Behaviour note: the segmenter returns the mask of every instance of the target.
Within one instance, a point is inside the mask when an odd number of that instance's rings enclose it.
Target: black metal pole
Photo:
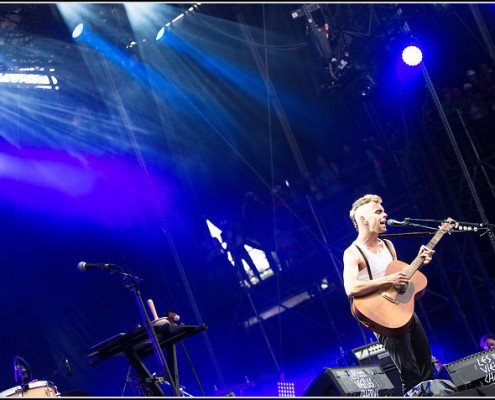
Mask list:
[[[164,355],[159,343],[155,330],[147,313],[138,285],[141,279],[128,274],[122,273],[125,284],[134,294],[144,323],[151,343],[154,349],[155,354],[157,357],[159,362],[167,376],[174,396],[179,396],[179,389],[176,381],[172,376]]]

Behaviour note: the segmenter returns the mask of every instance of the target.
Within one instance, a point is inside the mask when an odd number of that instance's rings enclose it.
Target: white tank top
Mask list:
[[[373,279],[378,278],[385,275],[386,269],[387,267],[393,260],[391,253],[383,242],[384,241],[380,239],[382,250],[378,253],[374,253],[370,251],[363,246],[357,245],[362,250],[366,257],[368,261],[371,271]],[[358,280],[369,280],[368,268],[364,268],[358,272]]]

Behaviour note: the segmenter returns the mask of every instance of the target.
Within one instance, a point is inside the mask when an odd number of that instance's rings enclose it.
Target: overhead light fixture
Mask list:
[[[408,45],[402,52],[402,59],[407,65],[412,66],[416,66],[420,64],[422,60],[422,52],[418,46],[414,45]]]
[[[182,13],[180,14],[171,21],[172,23],[176,23],[184,17],[185,15],[186,14]]]
[[[302,7],[291,12],[292,18],[295,19],[306,15],[307,17],[308,13],[310,13],[319,9],[321,7],[317,4],[306,4]]]
[[[75,28],[72,33],[72,37],[74,40],[78,39],[81,35],[84,29],[84,25],[83,23],[79,23]]]
[[[170,22],[168,23],[158,31],[158,32],[155,39],[157,41],[161,40],[165,34],[165,32],[169,29],[170,23]]]
[[[194,3],[193,5],[189,7],[186,11],[181,13],[174,18],[170,21],[166,23],[163,27],[161,27],[156,36],[156,41],[158,41],[163,38],[167,30],[171,29],[171,28],[182,20],[185,16],[186,15],[193,12],[197,10],[198,8],[202,3]]]

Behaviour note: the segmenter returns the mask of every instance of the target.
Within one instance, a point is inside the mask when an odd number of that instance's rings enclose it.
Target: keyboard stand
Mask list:
[[[127,333],[120,333],[92,347],[85,357],[89,359],[89,365],[95,365],[115,356],[126,356],[130,364],[134,367],[139,383],[141,396],[166,396],[159,384],[161,380],[151,374],[142,360],[152,354],[154,350],[151,344],[145,327],[140,327],[135,330]],[[166,325],[159,327],[155,327],[155,329],[160,347],[166,349],[166,361],[171,373],[171,379],[173,381],[168,383],[173,386],[170,394],[180,396],[179,378],[175,343],[208,329],[205,324],[199,326],[173,325],[174,326]]]

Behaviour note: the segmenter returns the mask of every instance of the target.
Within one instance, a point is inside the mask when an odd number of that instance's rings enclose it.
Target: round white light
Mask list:
[[[422,53],[420,49],[416,46],[408,46],[403,50],[402,54],[402,58],[403,60],[407,65],[414,66],[418,65],[422,60]]]

